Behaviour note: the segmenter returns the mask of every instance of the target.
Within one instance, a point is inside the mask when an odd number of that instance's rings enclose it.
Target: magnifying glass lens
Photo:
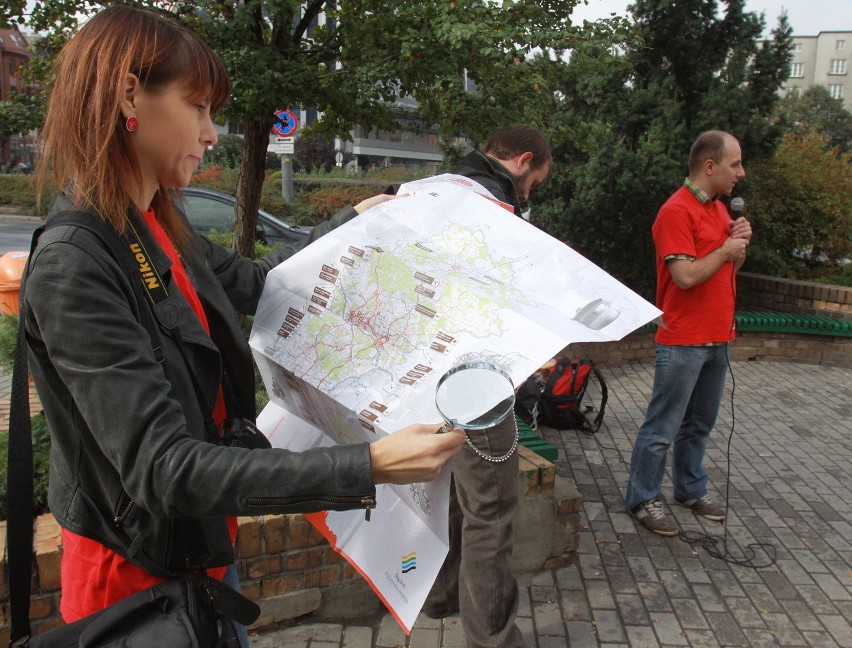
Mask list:
[[[467,429],[482,429],[490,427],[500,422],[512,411],[515,398],[514,387],[510,378],[501,370],[495,366],[485,362],[471,362],[458,365],[449,370],[440,380],[436,392],[436,405],[440,413],[449,425]]]
[[[467,426],[471,429],[490,427],[503,420],[509,412],[513,409],[514,403],[514,397],[510,397],[502,401],[486,413],[468,422]]]

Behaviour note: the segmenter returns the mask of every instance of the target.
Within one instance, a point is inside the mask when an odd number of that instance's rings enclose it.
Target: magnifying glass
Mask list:
[[[467,430],[478,430],[492,427],[507,417],[513,410],[515,399],[515,390],[511,379],[504,371],[492,364],[484,361],[471,361],[459,364],[448,370],[440,379],[437,386],[435,400],[438,411],[446,422],[437,432],[444,433],[455,427]]]

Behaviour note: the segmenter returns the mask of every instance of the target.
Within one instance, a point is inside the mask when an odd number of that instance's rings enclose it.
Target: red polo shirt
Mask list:
[[[685,184],[661,207],[652,229],[656,252],[657,276],[657,306],[662,310],[665,327],[658,327],[656,338],[658,343],[669,345],[689,345],[729,341],[735,338],[734,328],[735,286],[733,262],[726,262],[714,275],[704,282],[687,289],[681,289],[675,284],[666,260],[669,256],[680,255],[700,259],[722,245],[729,235],[731,220],[723,203],[711,200],[702,203]]]

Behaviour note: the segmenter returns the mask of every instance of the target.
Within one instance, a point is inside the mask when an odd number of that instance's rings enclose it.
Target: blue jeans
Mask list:
[[[673,495],[679,499],[699,498],[707,494],[707,475],[702,464],[710,433],[715,423],[724,389],[727,366],[727,345],[707,346],[673,346],[657,344],[653,391],[644,422],[639,430],[632,454],[629,478],[624,503],[629,511],[641,503],[660,497],[668,449],[673,445],[672,473]]]
[[[226,569],[222,582],[241,594],[241,588],[236,563],[231,563]],[[249,639],[246,626],[238,623],[235,620],[233,623],[237,637],[240,643],[240,648],[249,648]]]

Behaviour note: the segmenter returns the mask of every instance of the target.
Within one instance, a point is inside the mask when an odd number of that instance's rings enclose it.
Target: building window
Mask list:
[[[837,40],[835,49],[838,50],[844,50],[845,48],[845,40]]]
[[[831,61],[830,74],[846,74],[846,59],[833,59]]]
[[[837,99],[843,99],[843,84],[828,84],[828,90],[831,97]]]
[[[804,63],[791,63],[790,70],[790,78],[802,78],[804,75]]]
[[[800,43],[793,43],[791,50],[791,51],[796,52],[801,52],[802,50],[802,44]]]

